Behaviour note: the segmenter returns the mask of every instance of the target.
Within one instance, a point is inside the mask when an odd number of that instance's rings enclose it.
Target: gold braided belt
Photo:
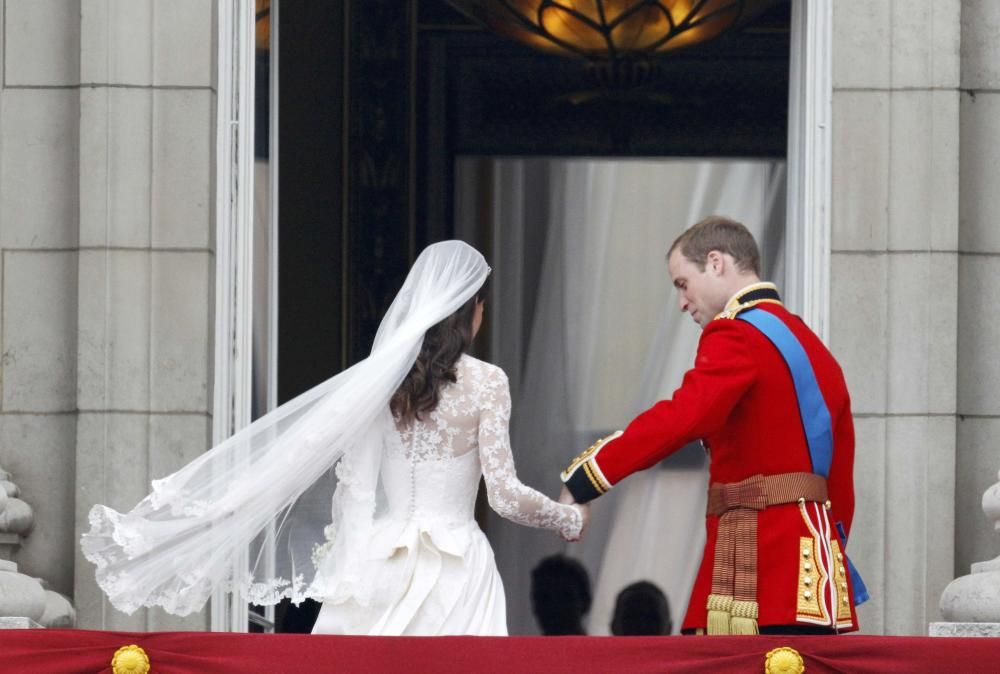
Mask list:
[[[827,486],[825,478],[816,474],[802,472],[766,476],[756,475],[736,483],[715,483],[709,486],[707,513],[720,517],[715,549],[711,593],[708,598],[707,634],[758,634],[757,569],[757,513],[770,506],[797,502],[801,500],[822,503],[827,500]]]

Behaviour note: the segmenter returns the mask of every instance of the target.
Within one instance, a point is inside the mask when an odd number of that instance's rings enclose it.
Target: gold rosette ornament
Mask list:
[[[765,674],[801,674],[805,671],[804,662],[801,656],[795,649],[788,647],[780,647],[767,653],[765,664]]]
[[[147,674],[150,670],[150,661],[145,651],[139,646],[134,644],[120,647],[115,653],[112,659],[111,664],[114,674]]]

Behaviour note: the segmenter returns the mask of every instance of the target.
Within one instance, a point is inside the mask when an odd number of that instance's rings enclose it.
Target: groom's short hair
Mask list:
[[[682,255],[703,271],[705,267],[708,254],[713,250],[732,256],[738,268],[742,271],[760,275],[760,253],[754,237],[744,225],[734,220],[721,216],[710,216],[695,224],[680,235],[671,246],[667,258],[678,248]]]

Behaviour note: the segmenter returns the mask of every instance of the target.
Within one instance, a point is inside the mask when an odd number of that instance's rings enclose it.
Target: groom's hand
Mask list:
[[[589,526],[590,520],[590,508],[589,504],[576,504],[575,507],[580,511],[582,518],[582,524],[580,532],[577,538],[570,542],[579,542],[583,540]]]
[[[581,541],[589,525],[590,519],[590,508],[589,504],[577,504],[573,496],[564,484],[561,490],[558,501],[561,504],[574,506],[580,512],[582,520],[581,529],[576,538],[563,538],[569,542],[577,542]]]

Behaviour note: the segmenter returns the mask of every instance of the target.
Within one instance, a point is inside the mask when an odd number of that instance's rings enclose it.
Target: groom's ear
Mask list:
[[[719,276],[723,274],[725,270],[727,261],[722,253],[717,250],[710,250],[706,256],[705,268],[713,273],[714,275]]]

